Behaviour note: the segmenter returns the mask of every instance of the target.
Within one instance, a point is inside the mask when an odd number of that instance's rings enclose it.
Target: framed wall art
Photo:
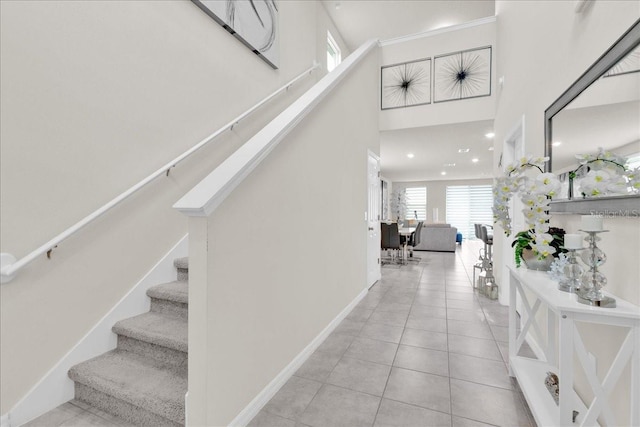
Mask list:
[[[602,77],[610,77],[618,75],[632,73],[636,72],[640,72],[640,47],[636,47],[635,49],[630,52],[606,72]]]
[[[278,7],[275,0],[191,0],[197,6],[260,57],[275,69],[279,67],[279,59]]]
[[[437,56],[434,59],[434,102],[440,102],[487,96],[491,96],[491,67],[492,47],[484,47]]]
[[[431,59],[429,58],[404,63],[385,66],[381,67],[381,108],[382,110],[427,104],[431,104]]]

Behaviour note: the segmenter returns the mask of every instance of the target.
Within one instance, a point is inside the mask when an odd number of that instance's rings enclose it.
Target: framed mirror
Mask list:
[[[558,175],[563,183],[563,193],[559,201],[552,202],[552,212],[591,213],[604,211],[606,206],[611,211],[630,209],[640,209],[640,195],[629,195],[587,198],[570,191],[568,172],[576,169],[580,165],[575,156],[579,154],[597,154],[599,147],[627,157],[627,166],[634,167],[640,166],[640,20],[638,20],[588,69],[545,111],[545,153],[550,159],[545,169]]]

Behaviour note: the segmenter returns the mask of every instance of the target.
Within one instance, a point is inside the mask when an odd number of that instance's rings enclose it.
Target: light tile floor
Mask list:
[[[474,293],[470,279],[479,246],[476,242],[466,242],[456,253],[415,252],[421,260],[406,266],[388,266],[383,268],[383,277],[252,421],[249,426],[290,427],[425,426],[474,427],[491,425],[512,426],[535,426],[534,422],[515,381],[509,378],[505,361],[508,354],[507,332],[508,320],[507,308]],[[25,425],[29,427],[106,427],[127,426],[123,421],[73,399]],[[534,357],[529,349],[527,356]]]
[[[98,409],[76,400],[72,400],[23,425],[23,427],[134,427],[124,421]]]
[[[384,266],[382,272],[382,278],[250,423],[252,427],[307,426],[327,427],[340,426],[441,426],[456,427],[493,425],[498,426],[536,426],[515,380],[508,376],[506,360],[508,356],[508,308],[474,293],[470,279],[479,246],[476,242],[467,242],[454,253],[416,252],[421,262],[403,266]],[[525,349],[526,356],[534,357],[530,349]]]

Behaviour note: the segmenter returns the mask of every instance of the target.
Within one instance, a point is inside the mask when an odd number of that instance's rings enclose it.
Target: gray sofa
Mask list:
[[[453,227],[448,224],[433,223],[431,224],[425,223],[422,228],[420,242],[414,249],[416,250],[433,251],[440,251],[455,252],[456,248],[456,240],[457,228]]]

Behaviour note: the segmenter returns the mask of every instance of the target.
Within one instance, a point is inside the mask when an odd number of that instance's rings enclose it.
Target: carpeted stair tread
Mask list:
[[[186,319],[174,316],[169,316],[160,314],[153,312],[148,312],[143,314],[117,322],[113,327],[113,331],[117,334],[122,335],[142,341],[184,352],[188,352],[188,331]]]
[[[69,372],[69,376],[72,380],[130,404],[134,405],[178,423],[184,424],[184,397],[187,390],[187,370],[183,368],[176,368],[169,365],[124,351],[120,351],[116,349],[92,359],[74,366]]]
[[[184,257],[182,258],[178,258],[174,260],[174,265],[176,269],[184,269],[188,270],[188,257]]]
[[[185,281],[174,281],[150,287],[147,291],[147,295],[152,298],[153,298],[188,304],[188,283]]]

